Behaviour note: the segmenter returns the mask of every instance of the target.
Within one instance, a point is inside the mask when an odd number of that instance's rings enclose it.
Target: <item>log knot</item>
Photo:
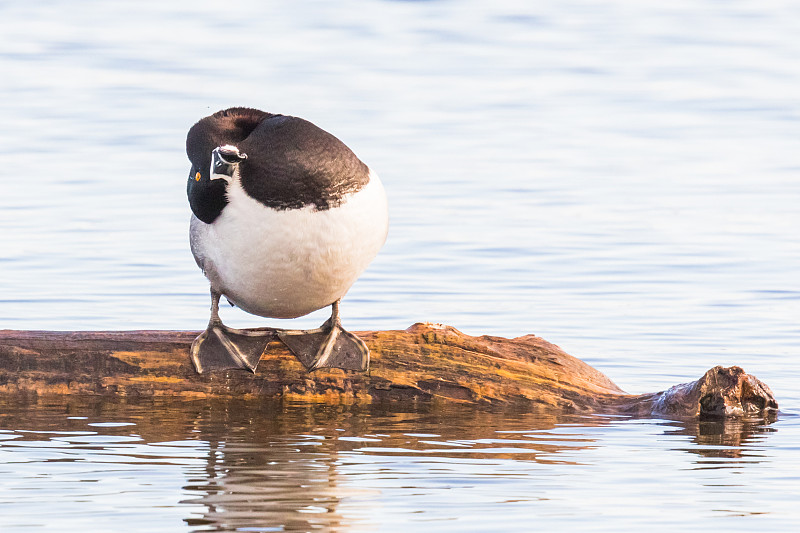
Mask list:
[[[717,366],[708,371],[697,381],[675,386],[659,394],[654,400],[652,410],[653,414],[670,414],[680,416],[694,416],[718,418],[725,417],[763,417],[777,412],[778,405],[770,388],[755,377],[746,373],[740,366],[727,367]]]

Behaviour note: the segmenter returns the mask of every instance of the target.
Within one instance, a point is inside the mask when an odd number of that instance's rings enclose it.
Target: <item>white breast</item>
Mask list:
[[[316,210],[312,207],[298,209],[278,210],[266,207],[246,194],[236,178],[228,184],[228,204],[213,224],[207,224],[192,216],[190,231],[192,253],[214,288],[236,305],[249,313],[272,318],[293,318],[304,315],[331,304],[343,296],[375,256],[384,243],[388,228],[388,213],[385,192],[379,178],[371,171],[369,183],[361,190],[348,196],[340,206],[326,210]]]

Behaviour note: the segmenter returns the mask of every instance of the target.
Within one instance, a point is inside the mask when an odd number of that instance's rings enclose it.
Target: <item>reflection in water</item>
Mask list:
[[[735,459],[758,458],[758,454],[753,452],[775,429],[767,425],[763,421],[729,420],[693,420],[676,424],[676,430],[670,433],[677,435],[687,435],[692,437],[692,442],[696,446],[686,450],[698,454],[707,459],[720,458]],[[709,465],[707,461],[699,461],[700,464]]]
[[[339,512],[340,503],[350,500],[367,501],[379,496],[379,491],[360,489],[345,479],[358,467],[357,475],[363,475],[375,467],[374,463],[354,460],[354,455],[383,454],[402,456],[429,454],[437,456],[430,463],[457,464],[466,452],[472,459],[514,460],[522,456],[527,460],[553,462],[549,456],[563,447],[584,447],[591,439],[569,440],[555,436],[541,441],[497,434],[500,427],[507,427],[504,416],[468,410],[448,410],[428,412],[397,412],[369,409],[365,411],[300,407],[285,410],[278,405],[235,402],[213,403],[197,413],[194,426],[209,444],[206,468],[190,479],[185,489],[198,495],[183,502],[205,506],[204,516],[187,519],[190,525],[206,525],[224,529],[235,529],[260,524],[279,524],[286,530],[305,530],[321,528],[353,527],[359,520],[343,518]],[[551,414],[511,425],[532,432],[553,429],[560,418]]]
[[[530,513],[566,512],[563,507],[599,505],[582,499],[586,471],[608,468],[609,484],[620,487],[640,468],[619,447],[634,440],[656,458],[673,449],[692,453],[676,461],[687,471],[712,468],[751,467],[760,460],[759,444],[775,429],[751,422],[674,422],[545,413],[491,413],[456,407],[408,411],[236,401],[185,402],[167,401],[129,403],[69,400],[64,402],[3,405],[0,420],[0,504],[16,504],[0,521],[0,525],[51,527],[78,516],[97,525],[114,518],[114,509],[142,509],[157,529],[176,517],[192,531],[283,531],[392,529],[393,520],[405,520],[440,530],[498,526],[515,527]],[[43,495],[59,495],[44,515],[39,506]],[[176,467],[180,472],[172,486],[161,483]],[[111,508],[85,502],[106,498]],[[87,483],[102,485],[87,491]]]
[[[191,495],[181,503],[201,506],[203,511],[185,520],[191,526],[209,526],[198,530],[225,530],[258,525],[262,527],[281,526],[284,531],[307,530],[342,527],[344,522],[337,509],[344,492],[338,487],[336,467],[337,450],[319,433],[327,431],[328,424],[309,420],[302,411],[287,413],[274,404],[216,403],[194,413],[193,428],[208,444],[206,466],[187,472],[188,483],[183,489]]]

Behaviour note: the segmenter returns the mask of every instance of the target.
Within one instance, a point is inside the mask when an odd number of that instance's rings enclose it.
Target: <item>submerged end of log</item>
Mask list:
[[[726,367],[717,366],[707,371],[700,379],[693,382],[674,386],[665,391],[633,397],[628,410],[635,414],[641,413],[642,407],[646,406],[648,415],[660,415],[670,417],[697,417],[720,418],[728,417],[747,418],[762,418],[777,412],[778,404],[770,388],[754,376],[748,374],[739,366]]]
[[[233,370],[196,374],[189,361],[188,349],[199,332],[151,331],[109,332],[78,332],[0,331],[0,395],[95,395],[137,397],[169,396],[187,398],[234,397],[270,397],[293,401],[336,403],[407,403],[444,401],[487,406],[539,407],[584,412],[615,412],[641,416],[765,416],[777,410],[777,403],[768,387],[738,367],[710,369],[699,381],[673,387],[666,391],[644,395],[628,395],[602,373],[537,336],[529,335],[512,339],[490,336],[471,337],[449,326],[420,323],[402,331],[358,332],[371,349],[371,370],[364,374],[326,368],[309,374],[280,341],[269,343],[255,373]]]

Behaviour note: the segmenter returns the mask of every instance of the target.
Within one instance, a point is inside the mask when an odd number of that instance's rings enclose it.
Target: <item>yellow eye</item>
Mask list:
[[[195,176],[195,180],[198,181],[200,181],[201,177],[201,173],[198,171]]]

